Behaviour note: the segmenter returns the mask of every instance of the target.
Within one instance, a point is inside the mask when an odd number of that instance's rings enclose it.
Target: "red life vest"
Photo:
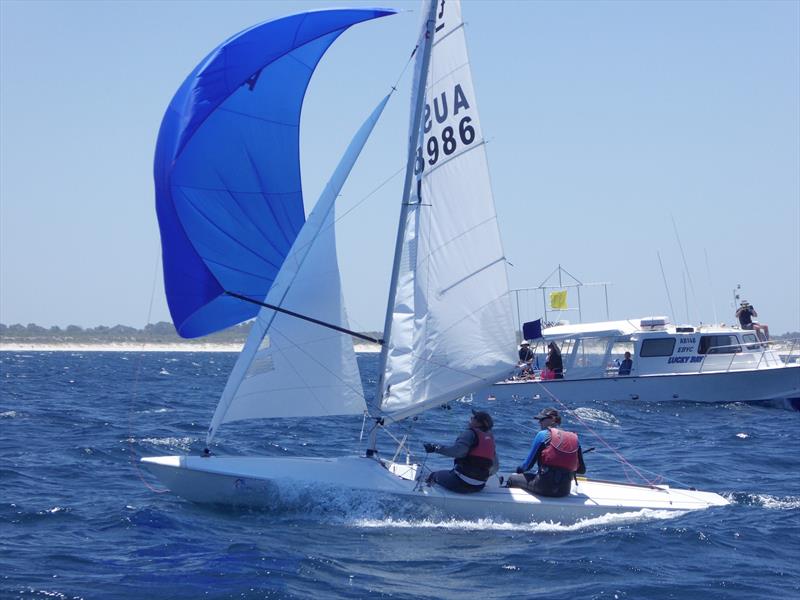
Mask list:
[[[485,432],[476,428],[472,428],[477,437],[477,443],[469,451],[468,456],[471,456],[483,458],[493,461],[494,459],[496,449],[492,432]]]
[[[540,464],[544,466],[555,467],[561,468],[575,473],[579,467],[578,451],[579,443],[577,434],[552,427],[549,428],[550,436],[550,441],[542,450],[540,456]]]
[[[495,451],[496,451],[494,439],[491,432],[485,432],[476,428],[471,428],[476,436],[476,442],[470,449],[467,455],[463,458],[455,459],[456,470],[470,478],[482,481],[486,481],[489,477],[491,468],[494,463]]]

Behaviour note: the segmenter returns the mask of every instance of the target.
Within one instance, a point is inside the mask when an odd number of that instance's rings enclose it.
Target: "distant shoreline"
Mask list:
[[[239,343],[227,344],[192,344],[170,343],[163,344],[149,343],[134,343],[128,342],[97,344],[89,343],[85,344],[73,343],[6,343],[0,342],[0,352],[226,352],[237,353],[241,351],[243,344]],[[374,353],[380,351],[380,346],[376,344],[355,344],[354,348],[357,353]]]

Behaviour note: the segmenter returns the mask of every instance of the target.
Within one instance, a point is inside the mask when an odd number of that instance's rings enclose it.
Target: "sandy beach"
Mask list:
[[[230,352],[237,353],[241,351],[243,344],[150,344],[128,343],[123,342],[106,344],[68,344],[8,343],[0,342],[0,352]],[[358,344],[354,346],[356,353],[373,353],[380,351],[380,346],[376,344]]]

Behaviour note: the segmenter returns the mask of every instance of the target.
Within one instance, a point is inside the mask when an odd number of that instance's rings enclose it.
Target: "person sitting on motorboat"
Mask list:
[[[564,379],[563,370],[563,362],[561,353],[559,348],[555,342],[550,342],[548,345],[548,353],[547,360],[550,364],[550,368],[554,374],[554,379]]]
[[[545,363],[545,368],[541,371],[540,378],[542,380],[548,380],[555,379],[555,374],[552,368],[552,364],[548,359]]]
[[[530,452],[524,462],[516,469],[516,473],[509,477],[508,486],[522,488],[534,494],[551,497],[566,497],[570,492],[575,473],[585,474],[586,469],[581,448],[577,434],[557,428],[561,421],[560,413],[555,408],[545,408],[534,418],[538,420],[541,429],[534,438]],[[530,472],[534,465],[538,465],[536,474]]]
[[[499,468],[494,438],[492,433],[493,419],[487,412],[473,410],[467,427],[458,437],[452,446],[443,446],[431,443],[424,443],[425,452],[436,453],[454,458],[454,467],[450,470],[434,471],[427,479],[428,485],[438,484],[451,491],[461,493],[480,492],[485,486],[486,482]]]
[[[624,354],[624,358],[619,367],[618,372],[618,376],[626,376],[630,375],[632,369],[633,363],[631,357],[631,353],[626,351]]]
[[[757,336],[764,341],[769,341],[769,327],[765,324],[761,324],[753,320],[758,314],[753,306],[748,301],[743,300],[736,312],[736,316],[739,320],[740,326],[743,330],[755,330]]]
[[[534,360],[534,354],[530,347],[529,342],[523,340],[518,351],[519,362],[529,364]]]

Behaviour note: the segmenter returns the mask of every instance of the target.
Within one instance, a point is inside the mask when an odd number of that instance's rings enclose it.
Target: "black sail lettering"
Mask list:
[[[424,115],[423,119],[424,123],[424,133],[429,133],[432,126],[432,122],[430,118],[430,105],[426,103],[424,109]]]
[[[470,106],[460,84],[456,84],[454,91],[454,115],[457,115],[461,108],[468,109],[470,108]]]
[[[441,0],[439,13],[436,17],[439,21],[443,19],[444,15],[445,7],[445,0]],[[441,22],[436,26],[435,31],[437,32],[444,28],[446,23]]]
[[[448,110],[447,105],[446,94],[443,92],[440,97],[442,105],[440,110],[439,102],[439,98],[434,98],[434,110],[436,119],[439,124],[443,123],[446,119],[448,115]]]

